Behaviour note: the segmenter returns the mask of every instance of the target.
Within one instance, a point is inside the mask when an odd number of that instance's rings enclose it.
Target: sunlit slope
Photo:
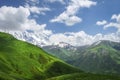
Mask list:
[[[48,78],[65,74],[70,73],[78,72],[79,70],[69,65],[54,57],[50,55],[45,52],[40,48],[31,44],[21,41],[16,39],[10,35],[5,33],[1,33],[0,31],[0,80],[32,80],[43,80],[47,78]]]

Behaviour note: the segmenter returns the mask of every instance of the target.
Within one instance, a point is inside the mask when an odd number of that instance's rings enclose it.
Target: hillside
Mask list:
[[[74,68],[71,66],[56,58],[48,54],[40,48],[31,44],[21,41],[16,39],[10,35],[5,33],[1,33],[0,31],[0,80],[43,80],[47,78],[53,77],[65,74],[77,72],[79,71],[78,69]]]

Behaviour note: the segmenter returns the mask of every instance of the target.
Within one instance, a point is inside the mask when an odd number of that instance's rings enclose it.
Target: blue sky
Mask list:
[[[19,31],[24,30],[28,32],[29,34],[31,31],[36,32],[32,35],[35,35],[35,33],[42,34],[41,36],[45,35],[50,38],[47,40],[53,40],[54,42],[60,42],[59,39],[60,38],[64,38],[63,41],[67,38],[66,42],[69,41],[74,41],[70,43],[76,42],[75,44],[80,41],[81,41],[82,44],[82,40],[86,43],[88,38],[95,41],[102,39],[107,39],[112,40],[114,37],[114,40],[120,41],[119,38],[120,38],[119,34],[120,30],[120,0],[0,0],[0,30],[2,30],[7,31],[5,30],[12,31]],[[55,41],[51,38],[55,38],[57,40]],[[96,39],[99,35],[100,39]],[[46,39],[46,37],[44,37],[43,40]],[[114,35],[118,34],[117,35],[117,36]],[[58,39],[56,38],[57,36],[58,38]],[[67,35],[69,34],[70,36]],[[72,39],[71,37],[72,35]]]
[[[59,2],[50,3],[44,0],[40,0],[39,2],[40,3],[36,5],[39,7],[48,7],[52,10],[45,13],[47,14],[43,15],[38,15],[38,17],[36,18],[32,16],[32,18],[35,18],[37,22],[37,23],[41,24],[44,23],[48,25],[46,28],[51,30],[56,33],[73,32],[77,32],[82,30],[89,34],[94,35],[98,33],[109,34],[107,33],[115,32],[117,29],[113,27],[111,28],[109,28],[105,30],[104,31],[103,26],[97,26],[96,23],[98,21],[105,20],[110,21],[111,16],[114,14],[119,14],[120,12],[120,0],[109,0],[111,1],[105,0],[94,0],[92,1],[97,2],[97,4],[93,6],[92,6],[89,8],[82,8],[78,11],[76,15],[77,15],[77,16],[82,18],[82,22],[74,24],[75,25],[69,26],[68,26],[62,23],[56,23],[58,22],[53,23],[49,22],[49,20],[55,17],[56,16],[57,16],[65,10],[65,7],[69,5],[69,3],[68,5],[69,0],[65,0],[66,3],[64,4],[62,4]],[[25,6],[26,2],[25,0],[0,0],[0,6],[15,6],[13,7]]]

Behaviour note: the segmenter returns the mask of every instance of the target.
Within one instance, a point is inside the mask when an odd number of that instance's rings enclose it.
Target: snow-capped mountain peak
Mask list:
[[[56,45],[62,48],[72,46],[69,44],[64,42],[60,42]]]

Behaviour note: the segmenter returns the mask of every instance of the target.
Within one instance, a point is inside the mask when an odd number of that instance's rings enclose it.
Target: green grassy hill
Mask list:
[[[43,80],[47,78],[48,78],[65,74],[77,72],[79,71],[78,69],[74,68],[71,66],[56,58],[48,54],[40,48],[31,44],[21,41],[16,39],[10,35],[5,33],[1,33],[0,31],[0,80]]]

